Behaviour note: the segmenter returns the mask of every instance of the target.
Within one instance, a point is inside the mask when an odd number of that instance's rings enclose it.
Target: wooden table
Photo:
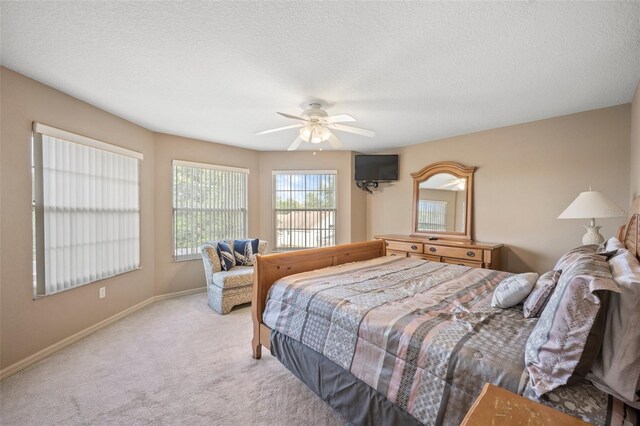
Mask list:
[[[589,424],[581,420],[540,404],[496,386],[487,383],[462,422],[461,426],[486,426],[490,425],[499,426],[547,426],[581,426]]]

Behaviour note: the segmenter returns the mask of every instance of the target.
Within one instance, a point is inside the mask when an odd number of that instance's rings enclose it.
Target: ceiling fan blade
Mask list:
[[[280,112],[278,112],[276,113],[286,118],[292,119],[299,120],[306,122],[308,122],[310,121],[302,117],[296,116],[293,115]]]
[[[343,149],[344,147],[344,145],[333,133],[327,141],[332,147],[334,149]]]
[[[289,151],[293,151],[297,149],[301,144],[301,143],[305,141],[300,137],[297,137],[289,147],[287,150]]]
[[[334,115],[326,117],[323,119],[328,123],[337,123],[352,122],[357,120],[353,117],[347,114],[337,114],[339,115]]]
[[[295,125],[291,125],[272,129],[263,131],[256,132],[255,135],[261,135],[279,131],[289,129],[295,128],[299,128],[304,126],[304,124],[293,124]]]
[[[374,137],[375,135],[375,131],[370,130],[366,129],[349,126],[338,124],[331,124],[330,127],[336,130],[344,131],[347,132],[361,135],[370,137]]]

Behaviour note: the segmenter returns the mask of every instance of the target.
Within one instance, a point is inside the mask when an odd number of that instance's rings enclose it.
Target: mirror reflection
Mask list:
[[[417,231],[458,232],[465,232],[467,192],[467,177],[458,177],[448,173],[438,173],[419,183],[419,189],[417,211]]]

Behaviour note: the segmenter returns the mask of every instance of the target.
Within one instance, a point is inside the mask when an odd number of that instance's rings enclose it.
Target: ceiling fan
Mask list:
[[[339,123],[353,122],[357,120],[348,114],[341,114],[329,116],[321,107],[320,103],[310,103],[308,109],[302,112],[299,116],[278,112],[281,116],[298,121],[298,123],[291,125],[258,132],[254,135],[261,135],[288,129],[299,128],[299,135],[288,148],[289,151],[295,150],[304,142],[308,142],[314,144],[318,144],[326,141],[335,149],[345,148],[343,144],[331,131],[336,130],[371,137],[375,137],[375,131],[349,126]]]

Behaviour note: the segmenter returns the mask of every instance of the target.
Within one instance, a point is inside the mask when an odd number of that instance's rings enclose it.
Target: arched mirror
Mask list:
[[[421,170],[411,174],[414,180],[413,215],[413,234],[421,236],[432,236],[440,238],[451,238],[471,240],[472,230],[473,177],[475,168],[452,162],[439,162],[427,166]]]

